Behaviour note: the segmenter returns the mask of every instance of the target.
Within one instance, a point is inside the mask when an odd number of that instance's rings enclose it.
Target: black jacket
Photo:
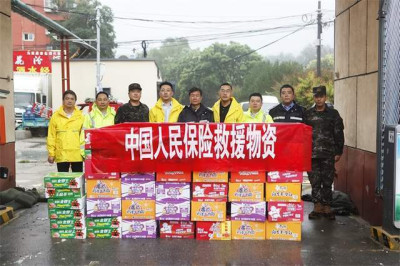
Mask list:
[[[214,122],[214,120],[213,111],[209,109],[202,104],[201,104],[197,111],[193,110],[190,106],[185,106],[178,118],[178,122],[198,122],[203,121]]]
[[[115,118],[115,124],[117,124],[127,122],[149,122],[149,109],[146,105],[142,103],[141,102],[139,106],[132,106],[129,102],[118,108]]]
[[[281,105],[283,104],[279,104],[273,108],[269,111],[269,114],[272,118],[274,122],[303,122],[303,118],[305,110],[305,108],[301,106],[294,102],[294,106],[288,111]]]

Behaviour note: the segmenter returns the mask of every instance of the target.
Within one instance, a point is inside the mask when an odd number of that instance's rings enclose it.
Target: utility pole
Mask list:
[[[320,0],[318,1],[317,20],[318,25],[317,40],[317,76],[320,77],[321,75],[321,42],[322,24],[322,17],[321,6],[321,2]]]
[[[97,93],[103,90],[102,89],[100,74],[100,10],[101,9],[97,8],[96,22],[97,36],[97,50],[96,69],[96,91]]]

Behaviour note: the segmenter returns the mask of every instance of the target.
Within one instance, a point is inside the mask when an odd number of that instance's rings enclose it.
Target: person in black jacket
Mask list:
[[[297,104],[294,100],[295,96],[294,92],[294,88],[288,84],[284,84],[280,89],[281,104],[276,106],[269,111],[269,113],[272,118],[274,122],[303,122],[303,117],[305,110],[305,108]]]
[[[194,87],[189,90],[189,100],[190,104],[189,106],[185,106],[178,118],[178,122],[214,122],[213,111],[204,106],[201,102],[202,100],[202,91],[200,88]]]

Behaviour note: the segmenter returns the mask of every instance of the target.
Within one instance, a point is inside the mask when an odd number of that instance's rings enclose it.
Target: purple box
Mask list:
[[[155,220],[122,220],[122,238],[135,238],[133,239],[140,238],[156,238],[157,225]]]
[[[121,198],[110,198],[90,199],[88,198],[86,203],[87,207],[87,217],[108,217],[121,216]]]
[[[156,201],[159,202],[165,202],[178,201],[190,201],[190,183],[174,182],[157,182],[156,185]]]
[[[145,181],[155,181],[155,173],[121,173],[121,181],[128,180]]]
[[[147,181],[139,180],[139,181],[133,178],[125,178],[121,180],[121,187],[122,199],[129,199],[150,200],[154,200],[156,199],[155,192],[155,181]]]
[[[190,200],[175,200],[167,201],[163,200],[165,201],[156,202],[156,220],[173,220],[190,221]]]
[[[232,202],[231,205],[231,220],[252,221],[265,221],[266,219],[266,202]]]

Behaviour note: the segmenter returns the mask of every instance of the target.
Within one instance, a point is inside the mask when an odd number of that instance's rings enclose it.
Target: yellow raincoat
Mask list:
[[[241,106],[236,100],[233,96],[231,99],[232,100],[231,105],[228,112],[226,117],[224,123],[239,123],[243,122],[243,111]],[[214,121],[216,122],[220,122],[220,101],[222,100],[218,100],[214,105],[212,109],[212,110],[214,114]]]
[[[273,120],[271,116],[267,114],[266,114],[261,110],[253,117],[252,118],[250,108],[248,111],[244,113],[244,117],[243,122],[246,123],[273,123]]]
[[[168,121],[163,121],[165,120],[165,116],[164,111],[162,107],[162,103],[163,103],[161,99],[158,100],[156,104],[153,108],[151,108],[149,115],[149,122],[168,122],[173,123],[178,121],[179,114],[180,114],[184,107],[184,106],[179,103],[176,99],[172,98],[172,109],[171,109]]]

